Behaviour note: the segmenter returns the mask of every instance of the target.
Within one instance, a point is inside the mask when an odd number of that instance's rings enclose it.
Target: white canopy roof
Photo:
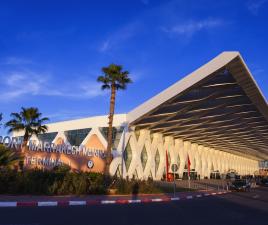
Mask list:
[[[223,52],[212,60],[173,85],[139,106],[127,114],[127,119],[131,126],[150,129],[153,132],[159,132],[167,135],[216,148],[220,150],[250,155],[255,158],[262,159],[268,159],[268,109],[267,102],[253,78],[241,56],[238,52]]]

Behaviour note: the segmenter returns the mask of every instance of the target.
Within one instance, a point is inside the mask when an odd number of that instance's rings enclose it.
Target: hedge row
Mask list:
[[[116,183],[112,186],[116,189],[116,193],[119,194],[132,194],[134,195],[140,193],[148,194],[155,193],[160,193],[162,192],[161,188],[154,183],[152,179],[149,179],[146,181],[131,179],[132,180],[124,179],[118,179],[114,182]]]
[[[25,194],[58,195],[63,195],[72,194],[76,195],[89,194],[106,194],[107,188],[104,184],[104,175],[96,173],[87,173],[83,172],[79,173],[59,171],[44,171],[36,169],[37,170],[29,170],[20,172],[15,170],[4,170],[0,171],[0,194]]]
[[[116,194],[127,194],[150,193],[160,193],[161,189],[157,186],[156,186],[152,180],[145,181],[106,177],[102,174],[98,173],[76,172],[72,172],[65,168],[59,168],[51,171],[38,169],[21,171],[6,169],[2,169],[0,172],[0,194],[21,194],[44,195],[77,195],[100,194],[107,194],[109,189],[114,189]]]

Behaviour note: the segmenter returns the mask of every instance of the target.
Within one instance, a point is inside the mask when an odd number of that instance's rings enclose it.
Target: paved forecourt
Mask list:
[[[229,192],[223,191],[211,191],[209,192],[192,192],[176,193],[175,197],[174,194],[146,195],[140,195],[136,196],[132,195],[110,196],[96,196],[74,197],[59,197],[39,196],[41,197],[35,196],[0,196],[0,207],[25,207],[29,206],[33,207],[33,206],[37,207],[52,206],[65,206],[92,205],[115,204],[152,203],[155,202],[165,202],[174,201],[187,200],[191,199],[204,197],[225,194]]]
[[[80,224],[78,225],[90,224],[103,225],[101,224],[118,225],[136,225],[151,224],[158,225],[181,224],[194,225],[198,224],[213,225],[235,225],[239,224],[248,225],[262,225],[267,224],[268,218],[268,188],[264,189],[256,189],[251,192],[241,193],[230,193],[222,195],[217,195],[182,201],[158,202],[147,204],[116,204],[96,205],[93,207],[75,206],[77,207],[40,207],[0,208],[0,224],[17,224],[45,225],[53,224],[58,225],[65,224],[63,225]]]

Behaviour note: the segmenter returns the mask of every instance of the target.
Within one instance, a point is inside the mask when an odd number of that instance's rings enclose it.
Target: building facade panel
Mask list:
[[[235,52],[224,52],[186,77],[131,111],[127,114],[115,115],[113,127],[113,160],[110,166],[110,174],[125,177],[143,179],[152,178],[156,180],[163,179],[167,172],[171,173],[171,165],[175,163],[178,167],[176,174],[182,179],[187,173],[188,157],[191,163],[190,172],[201,178],[208,178],[234,171],[241,175],[253,174],[259,170],[259,161],[268,160],[268,107],[266,101],[239,53]],[[86,171],[104,172],[107,143],[108,121],[107,116],[97,116],[83,119],[48,124],[48,133],[37,137],[32,137],[31,141],[39,142],[50,141],[55,145],[67,145],[76,147],[70,150],[55,149],[51,151],[31,151],[27,153],[32,158],[36,155],[35,162],[45,157],[60,160],[75,169]],[[21,137],[23,133],[14,133],[14,136]],[[75,154],[75,149],[79,150],[82,155]],[[31,165],[32,159],[27,161]],[[31,166],[40,165],[38,163]]]

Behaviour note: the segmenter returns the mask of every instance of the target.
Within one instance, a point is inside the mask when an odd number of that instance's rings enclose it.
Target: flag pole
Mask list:
[[[166,180],[168,183],[168,169],[169,165],[168,158],[168,152],[166,148]]]
[[[188,155],[187,159],[188,169],[188,187],[190,190],[191,185],[190,187],[190,168],[191,164],[189,154]]]

